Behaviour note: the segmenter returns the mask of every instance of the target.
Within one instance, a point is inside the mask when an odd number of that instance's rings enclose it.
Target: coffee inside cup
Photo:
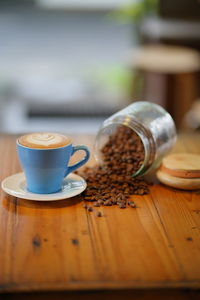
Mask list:
[[[66,146],[71,143],[71,139],[68,137],[64,135],[56,133],[42,132],[38,133],[32,133],[21,136],[18,140],[18,143],[23,146],[30,148],[37,149],[47,149],[58,148]]]

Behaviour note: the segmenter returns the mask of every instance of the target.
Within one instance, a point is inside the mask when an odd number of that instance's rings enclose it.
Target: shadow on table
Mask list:
[[[200,290],[180,289],[160,289],[156,290],[152,289],[146,289],[144,290],[130,290],[96,291],[62,292],[54,292],[26,293],[8,294],[4,294],[0,295],[0,299],[7,300],[27,300],[25,299],[33,300],[37,299],[38,300],[66,300],[64,299],[71,300],[109,300],[111,296],[115,300],[164,300],[168,299],[185,300],[196,300],[200,299]]]
[[[3,203],[3,207],[10,212],[21,214],[26,211],[30,209],[31,210],[54,210],[66,208],[72,206],[74,206],[82,202],[82,198],[81,195],[75,197],[62,200],[54,201],[36,201],[21,199],[12,196],[6,195],[5,196],[2,203]]]

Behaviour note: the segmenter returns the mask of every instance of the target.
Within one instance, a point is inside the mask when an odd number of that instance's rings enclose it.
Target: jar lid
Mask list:
[[[195,154],[183,153],[178,153],[176,154],[172,154],[167,156],[163,158],[161,169],[165,172],[171,175],[176,177],[187,178],[200,178],[200,155]]]
[[[157,172],[157,178],[164,184],[176,188],[180,189],[191,190],[200,189],[200,155],[195,154],[181,153],[176,154],[172,154],[165,157],[162,162],[161,166]]]

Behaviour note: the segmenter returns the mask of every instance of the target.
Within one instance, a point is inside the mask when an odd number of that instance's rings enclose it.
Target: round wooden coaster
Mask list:
[[[180,153],[176,154],[172,154],[165,157],[164,158],[162,162],[161,168],[160,168],[163,172],[176,177],[183,178],[200,178],[200,155],[194,154],[183,153]]]
[[[182,178],[176,177],[162,171],[163,170],[158,170],[156,174],[158,179],[164,184],[178,189],[189,190],[195,190],[200,189],[200,178]]]

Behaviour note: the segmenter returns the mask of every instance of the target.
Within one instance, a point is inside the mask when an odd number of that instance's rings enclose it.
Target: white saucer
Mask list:
[[[84,179],[80,176],[72,173],[67,176],[64,180],[63,184],[62,189],[60,192],[49,194],[38,194],[29,192],[26,188],[26,182],[24,173],[18,173],[4,179],[1,184],[2,189],[8,194],[16,197],[19,198],[30,200],[39,201],[52,201],[64,199],[73,197],[79,194],[85,190],[87,185]]]

